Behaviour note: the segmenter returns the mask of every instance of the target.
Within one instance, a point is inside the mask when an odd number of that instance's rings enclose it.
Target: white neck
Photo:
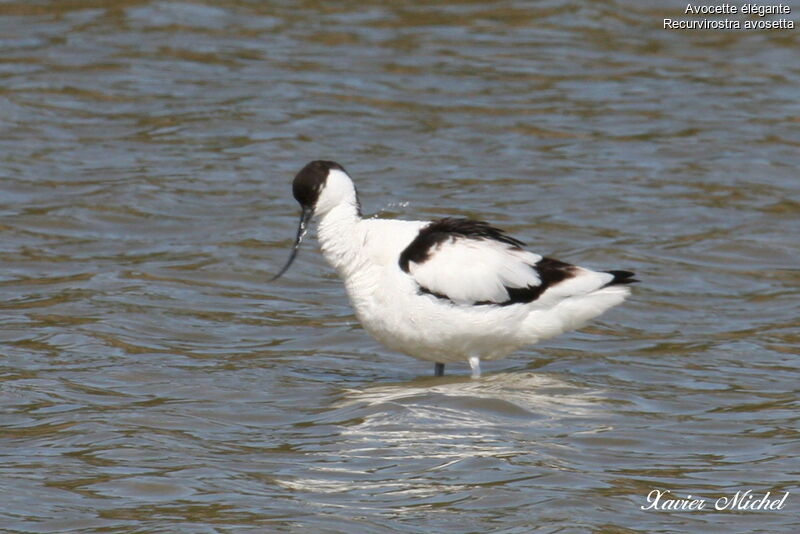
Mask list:
[[[332,169],[327,176],[314,207],[315,213],[320,217],[324,217],[328,212],[337,208],[344,204],[354,208],[358,212],[358,199],[354,184],[349,176],[343,171],[336,169]]]
[[[356,202],[342,202],[320,216],[318,229],[318,237],[323,254],[326,259],[337,271],[342,278],[346,279],[361,267],[362,259],[359,254],[358,240],[356,236],[357,224],[362,220]]]

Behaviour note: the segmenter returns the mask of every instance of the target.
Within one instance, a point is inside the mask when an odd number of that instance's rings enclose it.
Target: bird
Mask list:
[[[292,264],[313,219],[317,221],[317,235],[322,254],[343,281],[355,314],[367,332],[388,348],[434,364],[434,376],[442,376],[446,364],[465,362],[470,366],[472,379],[481,377],[481,362],[503,358],[521,348],[575,329],[626,299],[635,280],[633,272],[624,270],[596,271],[540,255],[525,249],[524,243],[486,222],[464,218],[448,217],[429,221],[364,218],[355,184],[343,166],[331,160],[314,160],[303,167],[294,178],[291,190],[301,209],[297,233],[287,263],[269,282],[284,276]]]

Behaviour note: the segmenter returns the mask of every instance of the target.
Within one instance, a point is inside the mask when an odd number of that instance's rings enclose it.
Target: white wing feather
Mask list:
[[[536,301],[538,305],[545,306],[551,306],[558,302],[571,297],[589,294],[602,288],[611,282],[615,278],[612,274],[605,272],[601,272],[595,271],[581,267],[573,266],[574,271],[571,276],[548,287]]]
[[[510,298],[505,287],[520,288],[539,285],[541,282],[533,266],[543,258],[531,252],[519,249],[498,241],[457,236],[435,246],[430,252],[430,256],[422,263],[409,262],[409,273],[421,287],[432,293],[446,297],[458,304],[472,304],[478,302],[502,303]]]

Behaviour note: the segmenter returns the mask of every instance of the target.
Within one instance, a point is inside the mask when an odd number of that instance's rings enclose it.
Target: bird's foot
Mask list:
[[[474,379],[480,378],[481,374],[480,363],[480,358],[476,356],[471,356],[468,360],[469,364],[471,368],[471,377]]]

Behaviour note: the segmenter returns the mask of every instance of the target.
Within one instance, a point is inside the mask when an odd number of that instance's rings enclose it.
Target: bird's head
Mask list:
[[[351,205],[358,209],[358,199],[353,182],[343,167],[336,162],[321,160],[316,160],[309,163],[298,172],[293,181],[292,187],[294,196],[302,208],[296,238],[288,262],[271,280],[275,280],[284,274],[293,262],[308,228],[309,223],[314,216],[319,217],[323,216],[339,205],[346,204]]]

